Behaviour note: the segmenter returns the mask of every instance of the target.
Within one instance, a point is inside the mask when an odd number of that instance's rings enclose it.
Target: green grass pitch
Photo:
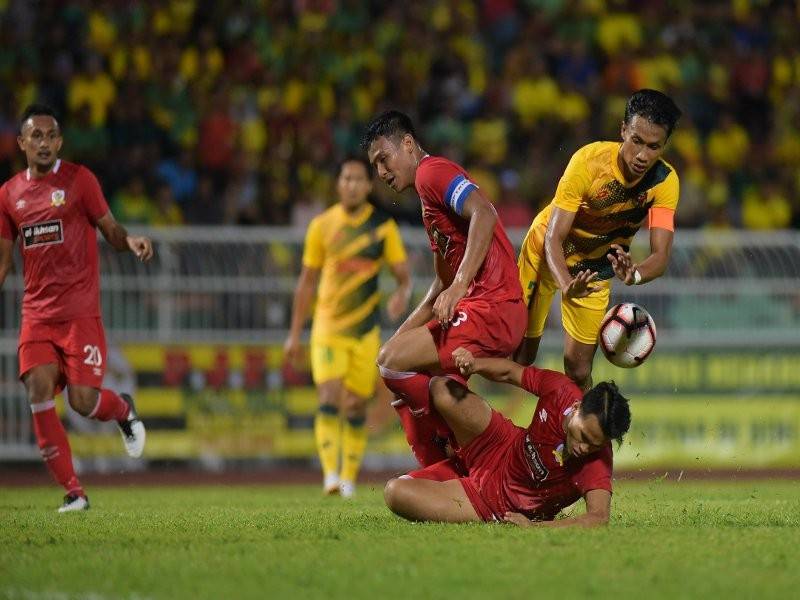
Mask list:
[[[78,514],[56,515],[58,492],[55,488],[0,488],[0,598],[26,599],[185,598],[404,598],[622,598],[791,598],[800,590],[800,484],[791,481],[679,482],[655,480],[647,482],[617,482],[611,526],[597,530],[523,530],[509,526],[412,524],[393,517],[383,505],[380,486],[362,485],[355,501],[321,497],[317,486],[257,487],[91,488],[92,510]]]

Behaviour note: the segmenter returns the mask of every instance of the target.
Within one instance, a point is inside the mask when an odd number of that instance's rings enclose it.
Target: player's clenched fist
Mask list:
[[[468,376],[474,374],[475,364],[475,358],[471,352],[462,347],[460,347],[453,351],[452,355],[454,359],[455,365],[464,376]]]
[[[129,248],[137,257],[140,261],[145,262],[149,261],[153,255],[153,248],[151,240],[149,238],[141,236],[127,236],[127,244]]]

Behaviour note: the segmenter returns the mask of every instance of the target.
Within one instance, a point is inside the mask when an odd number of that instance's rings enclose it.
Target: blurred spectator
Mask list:
[[[153,220],[164,181],[187,223],[303,224],[328,202],[333,168],[342,157],[356,150],[365,122],[381,109],[396,108],[414,115],[427,148],[473,166],[492,189],[498,209],[509,223],[521,223],[551,197],[570,154],[592,139],[617,139],[623,102],[633,90],[649,85],[673,95],[685,113],[665,156],[681,173],[685,197],[676,217],[683,228],[725,222],[752,227],[796,227],[800,217],[800,45],[798,3],[781,0],[665,3],[660,1],[467,0],[391,3],[333,0],[266,2],[260,0],[87,2],[38,1],[0,0],[0,86],[9,92],[0,98],[0,173],[5,179],[22,164],[16,147],[17,118],[27,103],[39,99],[58,109],[65,137],[64,156],[90,164],[99,173],[107,194],[125,208],[117,217],[145,223]],[[419,212],[388,201],[384,207],[406,222],[419,222]]]

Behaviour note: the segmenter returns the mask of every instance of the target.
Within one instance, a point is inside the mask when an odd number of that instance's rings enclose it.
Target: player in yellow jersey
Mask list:
[[[615,275],[627,285],[642,284],[657,278],[666,270],[673,242],[674,216],[679,197],[679,180],[674,168],[660,157],[681,113],[672,99],[658,91],[642,89],[628,99],[621,131],[622,142],[596,142],[580,148],[572,157],[558,185],[554,199],[534,220],[523,243],[518,262],[522,287],[528,307],[528,324],[525,336],[515,355],[517,362],[530,365],[535,359],[553,296],[560,290],[562,320],[565,331],[564,371],[583,389],[590,388],[592,366],[599,326],[609,303],[610,281]],[[640,263],[633,263],[628,245],[646,218],[650,221],[650,255]]]
[[[339,202],[314,219],[309,226],[306,236],[302,270],[295,292],[290,330],[284,347],[287,360],[295,361],[300,355],[300,335],[315,295],[317,300],[313,318],[310,345],[312,374],[319,393],[319,409],[315,419],[315,435],[324,477],[324,491],[329,494],[340,493],[345,497],[353,496],[358,471],[365,451],[367,435],[365,424],[367,402],[374,393],[377,376],[376,360],[380,345],[378,277],[383,265],[388,265],[398,285],[388,301],[387,313],[395,321],[406,312],[411,292],[411,284],[404,246],[396,222],[367,201],[372,188],[371,165],[364,158],[348,158],[341,164],[337,184]]]

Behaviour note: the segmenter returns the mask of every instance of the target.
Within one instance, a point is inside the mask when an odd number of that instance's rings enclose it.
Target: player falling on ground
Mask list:
[[[520,249],[519,274],[528,307],[528,323],[524,341],[514,357],[521,363],[530,364],[535,360],[550,305],[556,291],[561,290],[561,310],[565,336],[564,371],[583,389],[590,387],[592,366],[599,326],[609,303],[610,281],[615,275],[627,285],[639,285],[660,277],[667,268],[673,242],[674,214],[679,198],[679,180],[674,168],[660,157],[681,113],[672,100],[660,92],[644,89],[633,94],[627,104],[621,131],[622,142],[597,142],[584,146],[573,155],[558,185],[554,200],[534,220]],[[629,244],[645,218],[649,217],[650,255],[640,263],[633,263],[629,251]]]
[[[513,249],[492,205],[483,195],[464,169],[447,159],[429,155],[420,146],[409,117],[397,111],[389,111],[373,119],[361,142],[381,179],[398,193],[414,185],[421,200],[423,222],[434,254],[435,278],[424,298],[380,351],[378,362],[383,380],[397,398],[394,403],[413,452],[422,465],[429,465],[447,457],[445,443],[450,433],[445,422],[430,408],[429,385],[431,374],[443,373],[459,376],[451,357],[455,347],[464,346],[478,356],[507,356],[519,345],[526,318]]]
[[[141,261],[148,261],[154,253],[149,238],[131,236],[114,220],[96,178],[87,168],[57,158],[63,142],[59,123],[50,107],[31,104],[23,114],[18,142],[27,159],[28,168],[8,180],[0,189],[0,286],[12,267],[13,241],[19,236],[23,262],[24,292],[18,353],[20,377],[24,383],[32,411],[35,435],[44,460],[53,477],[67,492],[60,512],[88,509],[89,501],[75,474],[67,435],[56,413],[54,398],[66,385],[70,406],[82,416],[101,421],[114,421],[118,424],[127,453],[135,458],[141,455],[145,440],[145,430],[135,411],[132,398],[101,387],[106,366],[106,344],[99,303],[99,263],[95,228],[99,229],[107,241],[118,251],[133,251]]]
[[[438,377],[432,381],[432,402],[454,432],[459,446],[457,454],[468,471],[465,477],[448,460],[388,481],[385,490],[386,503],[393,512],[410,520],[454,522],[483,521],[506,521],[522,526],[538,525],[561,526],[577,525],[592,526],[608,523],[610,513],[613,452],[610,440],[621,441],[630,424],[630,412],[627,399],[622,396],[613,383],[602,382],[584,394],[564,373],[523,366],[509,360],[496,358],[476,358],[462,348],[454,352],[455,361],[464,375],[478,373],[494,381],[511,383],[539,397],[530,425],[526,428],[516,426],[478,396],[451,379]],[[579,516],[553,521],[560,510],[582,498],[586,501],[586,513]]]
[[[364,158],[348,158],[341,164],[337,184],[339,202],[314,219],[308,229],[303,257],[303,267],[295,293],[291,325],[285,348],[286,357],[294,362],[300,355],[300,332],[305,322],[319,281],[319,291],[313,321],[310,346],[312,373],[319,395],[319,409],[315,418],[315,438],[323,471],[325,492],[352,496],[367,440],[365,425],[367,404],[374,394],[377,377],[375,362],[380,344],[378,276],[383,265],[388,265],[397,283],[397,288],[388,301],[387,310],[390,319],[396,321],[407,311],[411,290],[411,284],[404,246],[396,222],[367,201],[372,189],[372,168]]]

